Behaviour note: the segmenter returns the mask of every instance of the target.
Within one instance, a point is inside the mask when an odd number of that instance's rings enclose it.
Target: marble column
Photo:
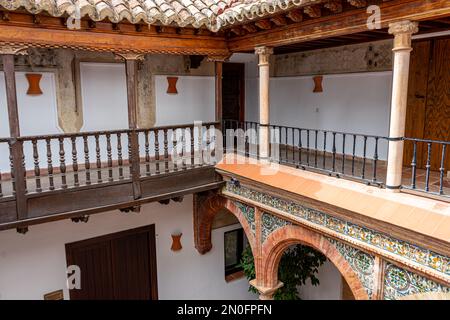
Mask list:
[[[269,65],[270,55],[273,54],[273,49],[268,47],[255,47],[255,52],[259,57],[259,121],[260,125],[259,144],[259,155],[261,160],[267,160],[269,157],[270,144],[269,143],[270,136],[269,135],[269,115],[270,111],[269,106],[269,90],[270,74]]]
[[[418,23],[409,21],[403,21],[390,24],[389,29],[389,33],[394,35],[394,42],[393,49],[394,55],[392,93],[389,137],[390,137],[387,169],[386,186],[388,190],[398,191],[401,185],[402,177],[403,150],[404,142],[402,139],[405,133],[406,112],[407,104],[408,85],[410,56],[412,50],[411,43],[412,34],[418,32]]]

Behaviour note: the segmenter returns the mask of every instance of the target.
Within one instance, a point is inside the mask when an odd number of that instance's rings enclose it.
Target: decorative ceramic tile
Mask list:
[[[248,206],[240,202],[236,201],[234,201],[234,203],[240,210],[247,221],[254,236],[256,232],[255,215],[255,211],[254,207]]]
[[[388,263],[385,268],[384,293],[384,299],[391,300],[395,300],[401,297],[416,294],[432,292],[439,292],[448,293],[450,292],[450,288],[446,287],[426,278],[411,272],[398,267],[398,266]]]
[[[263,204],[282,211],[314,224],[321,226],[363,242],[399,256],[410,260],[433,269],[446,275],[450,275],[450,257],[441,255],[431,251],[392,237],[389,235],[370,229],[352,223],[329,215],[323,212],[313,209],[305,207],[299,204],[256,191],[242,186],[238,187],[232,184],[228,183],[224,188],[229,192]]]
[[[263,213],[262,216],[262,226],[261,234],[262,232],[261,242],[263,243],[272,232],[284,226],[288,225],[292,225],[292,223],[290,222],[268,213]]]
[[[374,290],[374,285],[375,281],[374,276],[374,256],[368,254],[362,251],[348,245],[335,240],[330,238],[327,238],[337,249],[347,261],[355,272],[356,272],[370,299],[372,299],[372,295]]]

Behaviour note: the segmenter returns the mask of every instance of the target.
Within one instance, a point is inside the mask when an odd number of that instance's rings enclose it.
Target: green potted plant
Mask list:
[[[278,278],[284,285],[274,293],[274,300],[300,300],[298,292],[299,286],[305,285],[307,280],[309,279],[312,285],[315,286],[319,285],[319,280],[316,276],[319,267],[326,261],[326,257],[324,255],[310,247],[302,245],[295,245],[286,250],[280,260],[278,271]],[[256,275],[253,255],[250,246],[247,246],[244,250],[240,264],[243,269],[244,273],[249,280],[255,279]],[[256,293],[258,292],[254,287],[250,286],[249,291]]]

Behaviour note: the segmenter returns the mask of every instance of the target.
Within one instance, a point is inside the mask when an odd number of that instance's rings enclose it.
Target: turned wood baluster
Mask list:
[[[65,138],[61,137],[59,139],[58,137],[59,143],[59,150],[60,162],[61,182],[61,187],[62,189],[66,189],[67,188],[66,171],[65,156],[64,143],[64,139]]]
[[[164,137],[164,154],[165,168],[165,172],[168,173],[169,171],[169,165],[168,160],[169,156],[168,149],[168,131],[167,129],[163,129]]]
[[[179,153],[178,154],[177,142],[177,129],[173,129],[172,132],[173,132],[172,139],[173,148],[172,151],[172,160],[174,172],[178,170],[178,166],[177,164]]]
[[[121,180],[124,178],[123,173],[123,165],[122,152],[121,133],[117,133],[117,146],[118,158],[119,176],[119,180]]]
[[[15,176],[14,171],[15,173],[14,166],[14,160],[12,152],[12,143],[10,140],[8,143],[10,156],[9,156],[11,172],[10,171],[11,176],[12,186],[13,195],[15,195],[16,191]]]
[[[194,127],[190,127],[190,140],[191,148],[190,146],[191,158],[191,167],[194,168],[195,166],[195,140],[194,131]]]
[[[76,142],[76,138],[74,135],[72,138],[71,136],[72,154],[72,165],[74,174],[74,186],[77,187],[81,184],[79,182],[78,163],[77,155]]]
[[[112,153],[111,140],[111,136],[108,132],[106,135],[107,143],[107,157],[108,175],[108,181],[111,182],[114,180],[113,177],[113,168]]]
[[[211,160],[211,137],[209,127],[205,127],[206,131],[206,155],[204,160],[206,164],[210,164]],[[244,156],[245,154],[245,149],[244,151]]]
[[[88,136],[84,135],[83,136],[84,151],[85,167],[85,171],[86,185],[90,185],[91,184],[90,169],[89,147],[88,142]]]
[[[42,191],[40,175],[39,158],[37,145],[37,141],[38,140],[34,139],[32,141],[33,153],[34,165],[34,169],[36,188],[36,192],[40,192]]]
[[[145,140],[145,154],[146,172],[146,176],[150,176],[150,159],[149,142],[149,132],[147,129],[145,132],[144,130]]]
[[[160,162],[159,147],[159,130],[156,130],[155,133],[155,160],[156,170],[156,174],[160,174],[160,165],[159,160]]]
[[[47,159],[47,165],[49,184],[49,190],[53,190],[55,189],[54,185],[53,168],[52,159],[51,142],[50,138],[46,138]]]
[[[95,133],[96,154],[96,158],[97,176],[97,181],[98,183],[102,183],[102,179],[101,164],[101,157],[100,150],[99,135]]]
[[[185,170],[187,169],[186,162],[186,157],[187,149],[186,142],[186,138],[188,130],[189,129],[182,129],[182,166],[183,170]]]
[[[198,140],[199,160],[198,165],[201,166],[203,165],[203,128],[202,126],[198,126]]]

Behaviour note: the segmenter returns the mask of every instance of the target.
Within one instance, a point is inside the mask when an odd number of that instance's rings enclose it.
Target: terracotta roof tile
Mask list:
[[[192,26],[197,28],[205,26],[212,31],[218,31],[221,27],[258,18],[291,8],[322,2],[323,0],[44,0],[43,0],[0,0],[0,6],[7,10],[15,10],[22,8],[33,14],[44,12],[56,17],[65,15],[87,17],[95,21],[107,19],[115,23],[125,20],[135,23],[142,22],[152,24],[157,22],[166,25],[174,23],[181,27]]]

